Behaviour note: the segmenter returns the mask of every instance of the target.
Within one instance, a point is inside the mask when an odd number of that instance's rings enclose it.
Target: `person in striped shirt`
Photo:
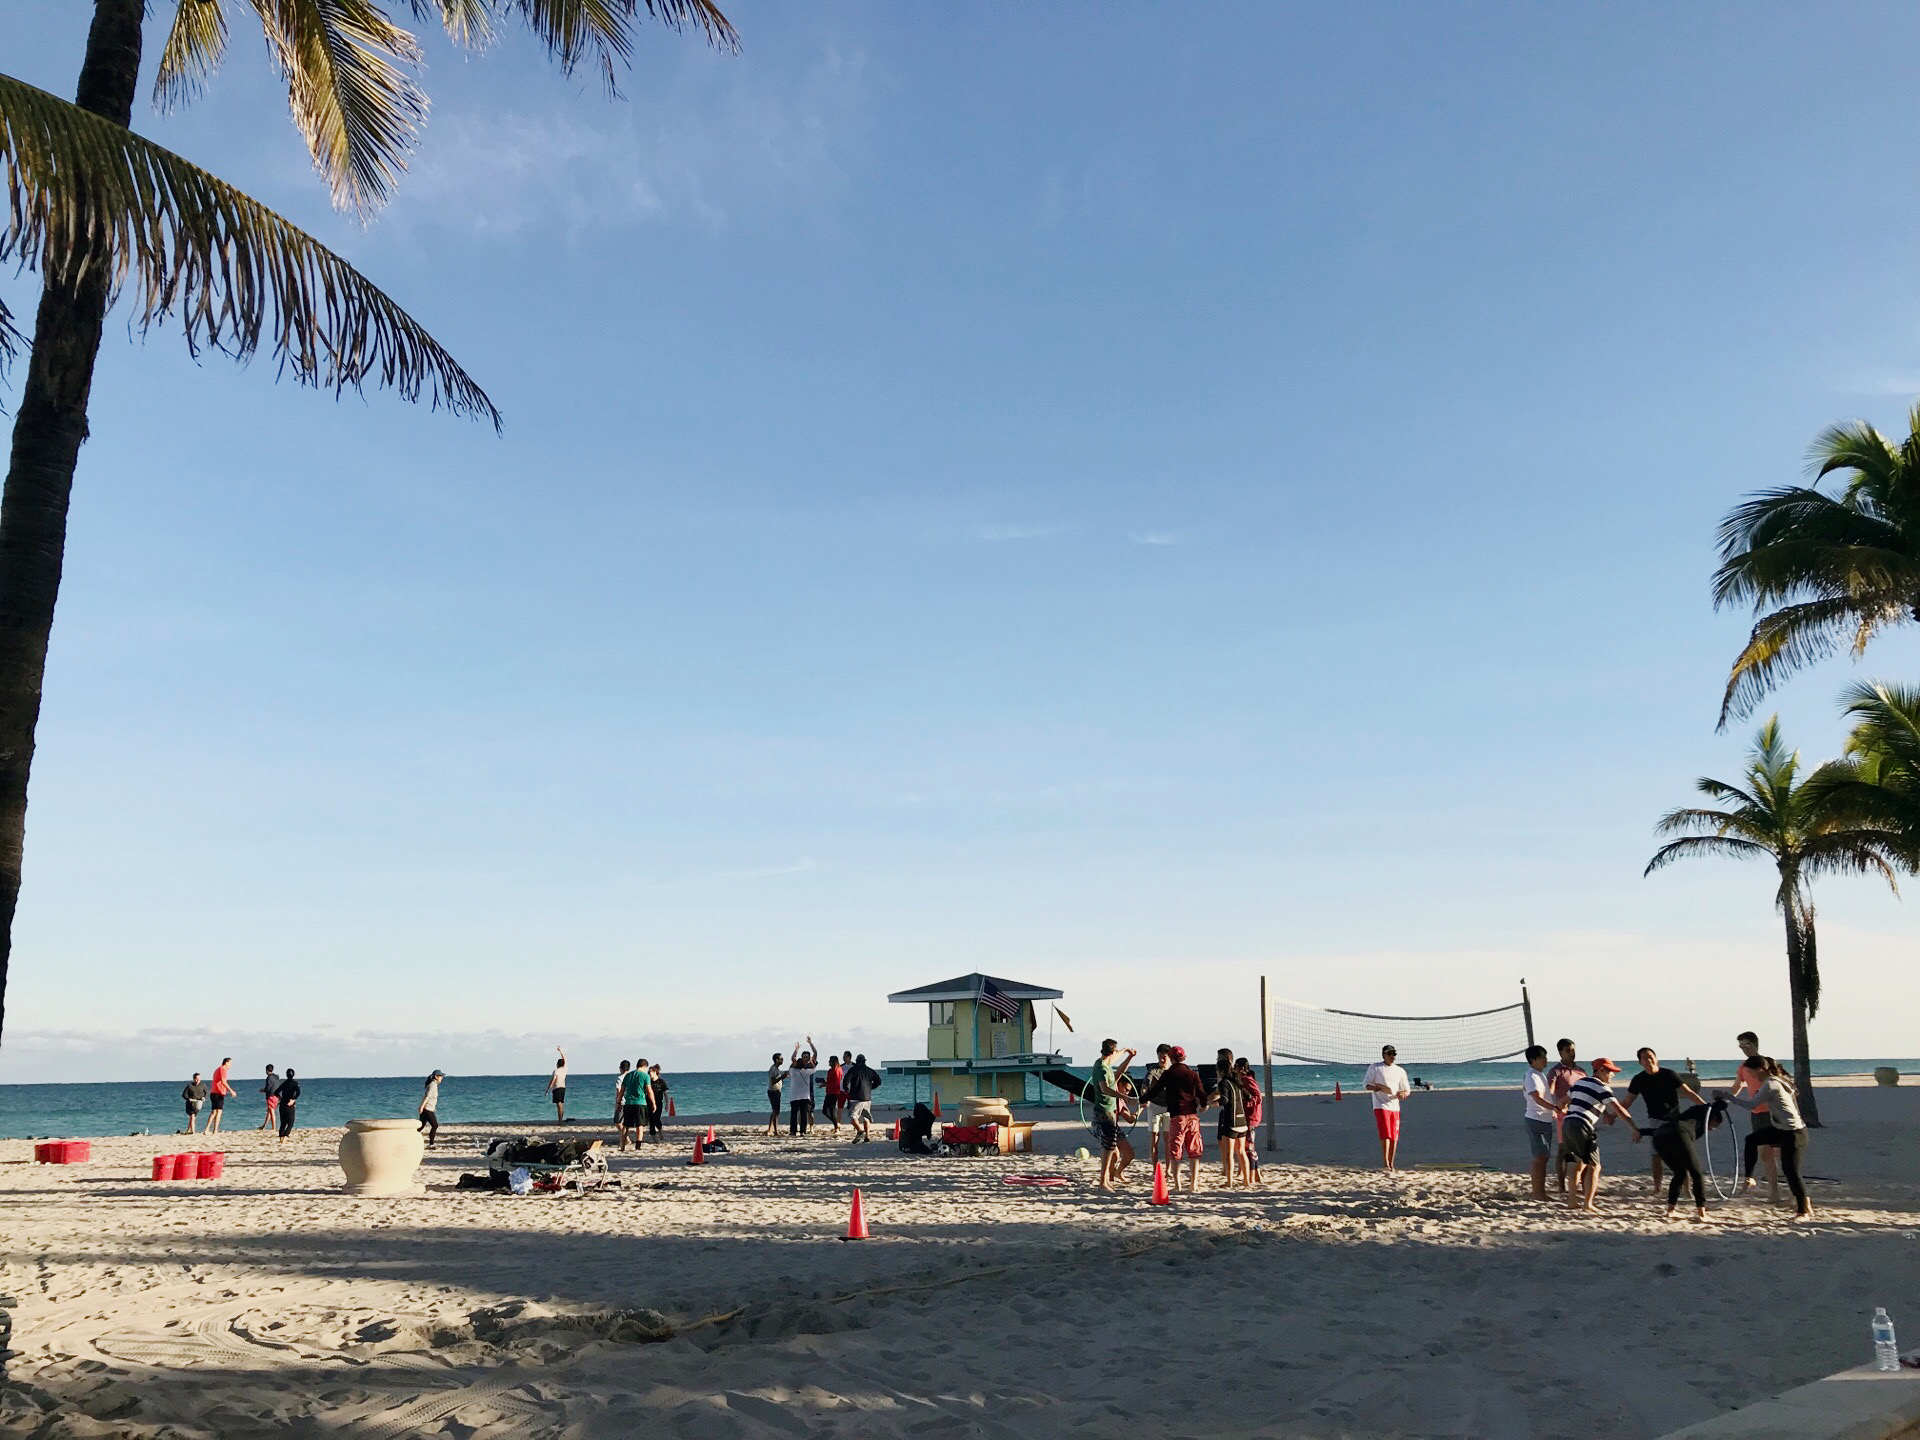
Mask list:
[[[1601,1165],[1598,1147],[1597,1127],[1603,1118],[1610,1124],[1616,1115],[1627,1120],[1636,1144],[1641,1136],[1629,1112],[1613,1094],[1610,1083],[1621,1068],[1603,1056],[1592,1062],[1593,1073],[1575,1081],[1568,1091],[1563,1124],[1562,1142],[1575,1167],[1568,1203],[1572,1208],[1593,1212]]]

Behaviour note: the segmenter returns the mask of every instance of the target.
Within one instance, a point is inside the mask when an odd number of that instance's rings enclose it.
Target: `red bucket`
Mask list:
[[[54,1143],[50,1148],[52,1152],[51,1157],[54,1163],[65,1164],[87,1163],[90,1159],[90,1141],[64,1141]]]
[[[171,1155],[160,1155],[153,1157],[151,1179],[156,1182],[173,1179],[174,1174],[174,1167],[178,1157]]]
[[[52,1148],[50,1143],[42,1142],[36,1142],[34,1149],[34,1157],[35,1163],[51,1163],[49,1152]]]
[[[219,1179],[223,1178],[224,1162],[224,1152],[201,1152],[195,1158],[196,1162],[195,1175],[197,1179]]]
[[[167,1178],[174,1180],[192,1179],[194,1174],[195,1157],[191,1154],[182,1153],[167,1157],[171,1163]]]

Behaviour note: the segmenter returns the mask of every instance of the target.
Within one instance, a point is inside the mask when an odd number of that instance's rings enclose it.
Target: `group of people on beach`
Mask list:
[[[1639,1070],[1629,1080],[1624,1101],[1613,1092],[1614,1078],[1622,1068],[1603,1056],[1583,1068],[1570,1038],[1557,1041],[1558,1061],[1549,1065],[1545,1047],[1529,1046],[1523,1088],[1534,1199],[1549,1200],[1545,1179],[1550,1158],[1555,1162],[1559,1192],[1572,1208],[1592,1212],[1600,1178],[1599,1127],[1625,1121],[1635,1142],[1651,1141],[1653,1184],[1657,1193],[1667,1169],[1666,1210],[1675,1213],[1683,1187],[1690,1189],[1696,1220],[1706,1219],[1705,1181],[1693,1142],[1725,1123],[1729,1105],[1749,1111],[1752,1124],[1744,1143],[1738,1182],[1741,1194],[1753,1190],[1756,1170],[1764,1158],[1771,1196],[1777,1201],[1783,1173],[1799,1219],[1813,1214],[1801,1167],[1809,1136],[1792,1076],[1777,1060],[1761,1053],[1757,1035],[1749,1030],[1736,1037],[1743,1057],[1733,1088],[1705,1096],[1684,1074],[1663,1067],[1651,1046],[1636,1051]],[[1645,1126],[1631,1112],[1636,1100],[1644,1102]]]
[[[817,1048],[809,1035],[804,1049],[797,1043],[790,1048],[791,1062],[783,1052],[774,1052],[767,1074],[767,1093],[770,1110],[765,1136],[777,1136],[785,1099],[789,1137],[798,1138],[812,1133],[816,1088],[821,1090],[821,1113],[831,1125],[832,1136],[839,1136],[844,1118],[852,1132],[851,1143],[871,1142],[872,1097],[883,1082],[880,1074],[868,1065],[865,1054],[830,1054],[824,1069],[816,1063]]]
[[[201,1080],[201,1072],[194,1072],[181,1093],[186,1115],[185,1135],[199,1133],[199,1118],[203,1107],[209,1111],[205,1134],[221,1133],[226,1103],[238,1092],[231,1080],[232,1057],[224,1057],[212,1073],[210,1082]],[[268,1063],[260,1090],[264,1099],[265,1117],[258,1129],[278,1132],[279,1140],[286,1141],[295,1127],[297,1104],[301,1090],[294,1071],[290,1066],[283,1074],[277,1074],[274,1065]]]
[[[1217,1108],[1216,1138],[1224,1187],[1261,1185],[1259,1158],[1251,1138],[1263,1115],[1265,1096],[1248,1059],[1219,1048],[1210,1079],[1188,1064],[1184,1046],[1162,1043],[1137,1085],[1129,1072],[1139,1052],[1106,1038],[1084,1095],[1091,1108],[1089,1118],[1101,1148],[1100,1190],[1114,1190],[1137,1155],[1127,1130],[1138,1120],[1146,1123],[1151,1164],[1164,1167],[1172,1190],[1181,1189],[1181,1163],[1185,1161],[1185,1191],[1194,1192],[1205,1147],[1200,1118],[1204,1111]]]

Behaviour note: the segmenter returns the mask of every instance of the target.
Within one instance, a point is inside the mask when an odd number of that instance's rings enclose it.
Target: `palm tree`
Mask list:
[[[146,0],[96,0],[73,103],[0,74],[0,162],[7,188],[0,261],[40,272],[42,283],[0,507],[0,1029],[21,873],[27,794],[49,637],[61,577],[68,507],[106,314],[117,295],[129,295],[142,327],[177,318],[191,349],[213,348],[246,359],[264,346],[296,380],[337,392],[373,381],[412,399],[500,422],[488,396],[416,321],[344,260],[262,204],[129,129],[140,75]],[[388,197],[425,116],[425,99],[414,78],[422,55],[417,42],[373,0],[177,0],[154,86],[157,104],[182,104],[211,76],[226,52],[228,8],[254,13],[288,87],[291,114],[338,206],[369,216]],[[735,33],[712,0],[408,0],[415,17],[438,21],[457,44],[483,46],[503,20],[519,17],[569,73],[584,62],[597,66],[610,88],[642,10],[677,30],[691,24],[716,45],[734,47]],[[26,343],[0,304],[0,364]]]
[[[1772,860],[1780,877],[1774,900],[1784,919],[1791,1005],[1794,1072],[1803,1112],[1810,1125],[1820,1124],[1813,1090],[1807,1024],[1817,1013],[1820,995],[1814,912],[1807,886],[1821,874],[1879,874],[1898,892],[1891,855],[1897,856],[1894,836],[1829,800],[1823,786],[1799,780],[1800,756],[1784,748],[1776,716],[1759,729],[1747,766],[1744,787],[1702,776],[1695,787],[1724,808],[1681,808],[1664,815],[1655,832],[1678,837],[1657,850],[1645,870],[1646,875],[1687,856],[1706,855]]]
[[[1894,841],[1893,859],[1908,873],[1920,872],[1920,687],[1905,687],[1879,682],[1861,682],[1844,691],[1845,713],[1855,721],[1842,759],[1821,767],[1808,784],[1822,792],[1822,804],[1889,833]]]
[[[1847,645],[1857,657],[1881,629],[1920,618],[1920,404],[1909,413],[1907,438],[1897,445],[1863,421],[1831,427],[1817,439],[1808,456],[1813,484],[1762,491],[1739,504],[1718,529],[1722,562],[1712,582],[1715,605],[1751,604],[1758,618],[1728,677],[1719,724],[1748,713],[1780,678]],[[1837,498],[1819,489],[1819,481],[1838,472],[1849,476]]]

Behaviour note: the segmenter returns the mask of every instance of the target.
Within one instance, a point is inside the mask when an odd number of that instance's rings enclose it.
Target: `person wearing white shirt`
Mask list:
[[[1544,1046],[1530,1045],[1525,1053],[1528,1068],[1523,1077],[1524,1117],[1531,1154],[1530,1166],[1533,1198],[1543,1201],[1549,1199],[1546,1187],[1546,1170],[1554,1149],[1557,1132],[1557,1110],[1564,1108],[1564,1101],[1556,1099],[1546,1078],[1548,1054]]]
[[[1400,1131],[1400,1101],[1411,1093],[1407,1072],[1396,1063],[1397,1051],[1393,1045],[1383,1046],[1381,1061],[1369,1067],[1365,1080],[1365,1089],[1372,1094],[1373,1112],[1381,1147],[1384,1168],[1389,1174],[1395,1171]]]

